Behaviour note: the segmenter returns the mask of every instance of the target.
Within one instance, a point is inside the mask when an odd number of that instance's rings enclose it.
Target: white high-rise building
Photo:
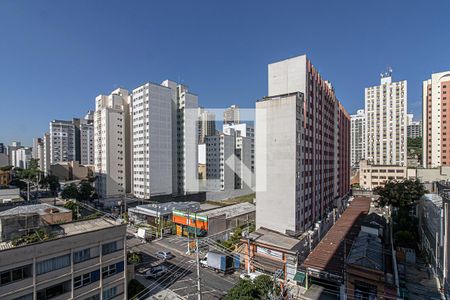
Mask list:
[[[39,159],[38,152],[39,144],[43,143],[41,138],[33,138],[32,154],[32,158],[37,159]]]
[[[253,126],[249,125],[246,123],[242,123],[238,124],[223,124],[223,132],[228,135],[231,134],[231,129],[237,132],[237,134],[243,137],[249,138],[250,144],[250,148],[251,167],[251,171],[255,173],[255,162],[254,158],[255,152],[255,131]]]
[[[79,120],[79,125],[78,125],[80,137],[79,147],[80,159],[80,163],[83,165],[92,165],[95,163],[94,158],[94,116],[94,112],[89,111],[84,118]]]
[[[206,135],[207,136],[211,136],[216,134],[215,119],[215,114],[206,110],[203,108],[199,108],[198,111],[199,118],[198,131],[198,143],[200,144],[204,144]]]
[[[165,80],[161,85],[171,89],[172,116],[172,194],[177,195],[182,195],[193,192],[198,192],[199,189],[198,182],[198,96],[189,92],[188,87],[169,80]]]
[[[50,170],[50,135],[49,133],[45,133],[43,137],[43,144],[42,142],[43,147],[42,162],[40,165],[41,170],[42,170],[47,176]]]
[[[351,164],[352,168],[359,166],[359,161],[364,159],[364,154],[365,148],[364,141],[366,132],[365,131],[365,113],[363,109],[359,109],[361,110],[357,110],[357,114],[351,115]]]
[[[50,122],[49,135],[50,133],[50,164],[55,164],[60,162],[76,161],[76,129],[74,123],[71,121],[58,120],[54,120]]]
[[[239,106],[235,105],[231,105],[230,107],[224,110],[223,115],[223,123],[226,124],[239,124],[240,122],[240,111]]]
[[[29,164],[32,157],[32,149],[29,147],[22,147],[12,150],[11,151],[11,155],[12,165],[19,168],[26,169],[29,167]]]
[[[366,125],[365,150],[364,157],[374,165],[391,165],[406,166],[407,160],[407,81],[392,82],[391,70],[382,74],[380,85],[371,87],[365,89],[365,103]]]
[[[172,153],[172,124],[173,120],[172,111],[172,95],[173,91],[168,87],[152,83],[147,83],[134,89],[131,94],[132,112],[132,173],[133,171],[132,190],[133,194],[137,197],[147,199],[153,196],[172,194],[173,183],[172,172],[172,164],[173,160]]]
[[[209,136],[205,138],[206,152],[206,172],[207,186],[209,190],[223,190],[229,191],[235,189],[235,175],[234,171],[235,167],[235,145],[236,141],[234,131],[232,135],[228,135],[223,133],[213,136]]]
[[[94,144],[95,170],[97,177],[96,186],[97,192],[101,198],[108,198],[113,196],[122,195],[129,191],[131,178],[127,178],[131,175],[130,156],[130,137],[129,133],[130,125],[130,99],[127,90],[119,88],[115,90],[109,95],[100,95],[96,97],[96,108],[94,116]]]

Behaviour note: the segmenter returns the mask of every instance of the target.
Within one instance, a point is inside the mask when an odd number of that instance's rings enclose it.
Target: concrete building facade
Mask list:
[[[377,165],[392,165],[407,166],[407,81],[392,82],[392,75],[390,70],[382,75],[380,85],[366,88],[365,93],[366,134],[365,141],[365,153],[364,158]]]
[[[100,95],[96,97],[96,109],[94,115],[94,128],[95,170],[97,178],[96,183],[96,188],[97,192],[101,198],[106,198],[119,195],[123,195],[130,190],[131,161],[130,158],[130,136],[129,132],[130,126],[130,101],[127,90],[119,88],[115,90],[109,95]]]
[[[168,87],[152,83],[147,83],[134,89],[131,94],[132,112],[132,127],[131,131],[132,137],[132,191],[135,197],[149,199],[151,196],[172,194],[173,185],[172,176],[172,146],[172,123],[173,119],[172,108],[172,90]]]
[[[365,113],[363,109],[359,109],[361,110],[357,110],[357,114],[351,115],[351,168],[358,168],[360,160],[364,159],[365,143],[364,145],[366,132],[365,129]]]
[[[257,228],[264,227],[281,233],[300,234],[313,227],[316,222],[331,220],[336,207],[339,211],[342,204],[341,200],[350,192],[350,117],[337,99],[330,83],[324,80],[305,55],[273,63],[268,65],[269,96],[256,103],[256,167],[256,199],[257,207],[256,222]]]
[[[63,162],[72,161],[76,160],[76,131],[75,124],[71,121],[58,120],[54,120],[50,122],[49,130],[50,138],[50,164],[54,164],[59,162]]]
[[[423,167],[427,168],[431,168],[450,165],[450,139],[449,131],[447,127],[450,123],[450,114],[448,110],[450,107],[450,71],[432,74],[430,79],[424,81],[422,87],[422,105],[423,137]]]
[[[107,219],[95,219],[91,220],[48,226],[56,238],[35,243],[14,246],[7,242],[2,243],[0,266],[0,299],[126,299],[126,274],[124,270],[126,266],[126,225],[117,225]]]
[[[226,124],[240,124],[240,110],[239,106],[235,105],[231,105],[230,107],[224,110],[223,115],[223,123]]]
[[[372,164],[366,160],[362,160],[360,163],[360,179],[359,183],[361,188],[371,190],[378,186],[383,186],[387,180],[395,180],[400,181],[404,179],[408,178],[407,166],[385,165],[378,165]]]
[[[31,160],[32,156],[32,149],[29,147],[22,147],[11,151],[10,158],[11,156],[11,165],[18,168],[27,169]]]
[[[216,133],[215,118],[215,114],[206,110],[203,108],[199,108],[198,111],[199,118],[198,129],[198,143],[200,144],[204,144],[205,142],[205,137],[215,135]]]

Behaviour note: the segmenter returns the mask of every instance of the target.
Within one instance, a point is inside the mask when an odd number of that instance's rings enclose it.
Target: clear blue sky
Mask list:
[[[94,98],[101,93],[107,93],[119,86],[131,89],[146,81],[160,82],[167,78],[184,81],[198,96],[204,107],[223,107],[234,103],[244,107],[254,107],[254,101],[267,94],[267,63],[306,52],[324,77],[332,82],[339,98],[350,113],[364,105],[364,88],[379,83],[379,73],[392,66],[395,80],[408,80],[409,110],[419,117],[421,109],[421,82],[435,72],[450,69],[450,1],[210,1],[40,1],[2,0],[0,4],[0,91],[1,110],[0,143],[18,139],[30,146],[32,137],[41,136],[48,128],[48,122],[53,119],[67,119],[84,115],[87,110],[94,108]]]

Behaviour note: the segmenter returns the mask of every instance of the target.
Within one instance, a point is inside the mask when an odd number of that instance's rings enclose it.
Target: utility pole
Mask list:
[[[194,219],[195,225],[195,229],[194,227],[195,233],[196,250],[196,254],[197,272],[197,286],[198,300],[200,300],[202,299],[201,294],[201,289],[200,272],[199,253],[199,246],[197,234],[197,224],[196,212],[195,215]]]
[[[190,254],[190,235],[189,231],[190,219],[190,212],[188,209],[187,218],[187,232],[188,242],[187,249],[188,249],[187,253]]]
[[[28,178],[27,183],[27,200],[29,203],[30,199],[30,181]]]

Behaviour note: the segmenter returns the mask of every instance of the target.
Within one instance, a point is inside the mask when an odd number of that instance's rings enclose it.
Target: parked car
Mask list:
[[[206,258],[200,260],[199,263],[200,261],[200,266],[204,267],[208,267],[207,257],[204,257]]]
[[[252,272],[248,273],[244,273],[240,275],[240,278],[244,280],[248,280],[252,281],[254,280],[261,275],[263,275],[263,273],[259,272]]]
[[[163,265],[159,265],[152,268],[145,273],[146,277],[149,278],[155,279],[160,277],[168,272],[168,270],[167,266]]]
[[[156,257],[160,259],[167,260],[168,260],[174,257],[174,255],[169,251],[159,251],[156,253]]]

